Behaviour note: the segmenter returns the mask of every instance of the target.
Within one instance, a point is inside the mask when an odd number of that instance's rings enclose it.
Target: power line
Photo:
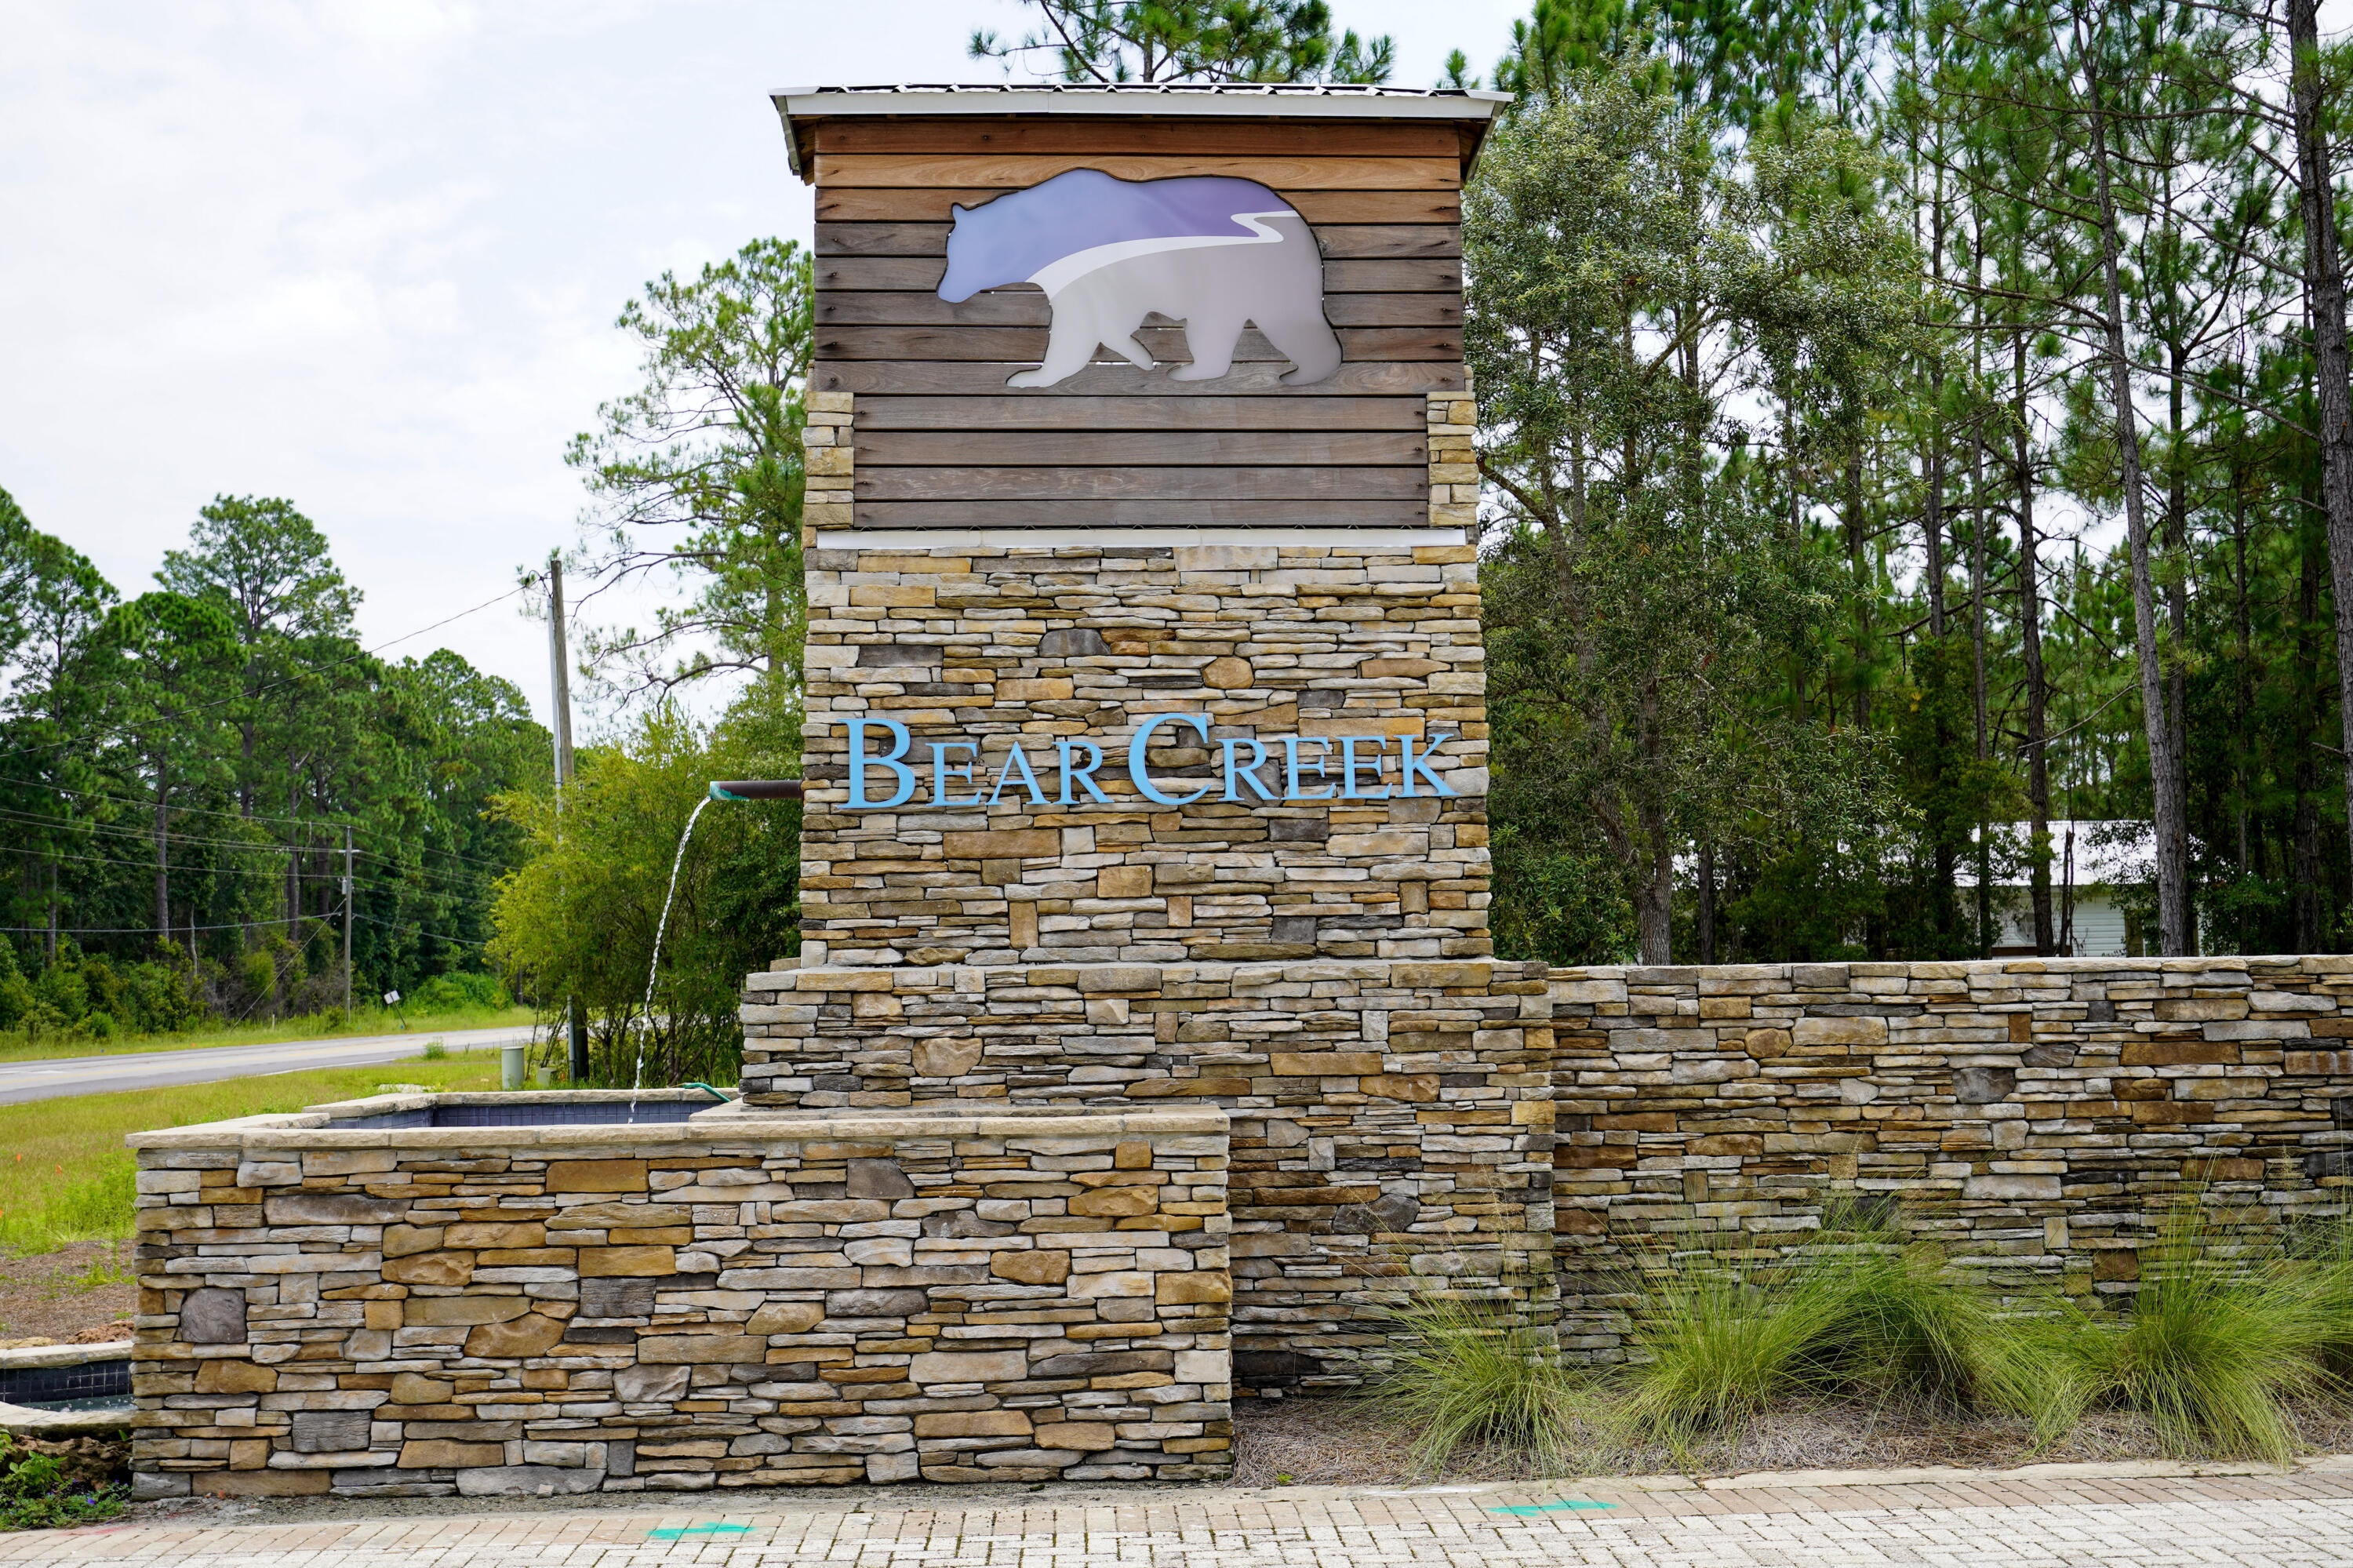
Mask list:
[[[282,879],[290,876],[308,882],[333,882],[340,879],[340,873],[291,870],[283,867],[248,868],[179,864],[167,864],[162,869],[192,876],[240,875]],[[0,851],[54,860],[126,866],[143,871],[158,869],[153,862],[69,853],[0,844]],[[416,894],[420,890],[397,884],[354,877],[353,885],[396,895]]]
[[[322,916],[305,916],[198,926],[181,925],[168,929],[151,927],[0,927],[0,930],[16,933],[47,934],[53,929],[59,935],[108,934],[161,935],[168,937],[189,930],[235,930],[265,926],[281,926],[324,920],[330,917]]]
[[[275,840],[249,841],[209,838],[166,828],[164,838],[170,844],[222,848],[239,852],[283,855],[332,854],[341,853],[331,846],[290,845]],[[149,843],[156,837],[152,828],[86,820],[64,824],[90,834]],[[470,891],[480,892],[488,872],[417,866],[409,868],[417,876],[459,882]],[[283,874],[278,870],[248,872],[240,868],[184,863],[173,869],[237,874]],[[60,826],[57,820],[0,808],[0,819]],[[364,856],[399,870],[405,863],[378,852],[362,851]],[[53,854],[57,859],[104,859],[0,845],[0,849],[17,849],[18,853]],[[152,867],[153,861],[115,860],[109,863]],[[369,885],[391,886],[395,884],[373,883]]]
[[[349,825],[354,832],[385,832],[327,817],[290,818],[261,813],[249,814],[181,805],[169,805],[166,811],[223,818],[230,821],[279,822],[315,829],[339,830]],[[44,825],[83,828],[94,832],[126,832],[133,836],[152,837],[152,830],[91,821],[53,818],[0,808],[0,815]],[[153,810],[154,802],[100,791],[77,790],[59,786],[36,783],[30,787],[76,799],[104,800],[145,810]],[[179,834],[179,842],[242,849],[281,851],[295,847],[276,840],[259,841],[212,839]],[[448,849],[434,849],[430,853],[501,872],[511,869],[506,863],[470,856]],[[366,850],[357,852],[379,859],[392,859],[381,852]]]

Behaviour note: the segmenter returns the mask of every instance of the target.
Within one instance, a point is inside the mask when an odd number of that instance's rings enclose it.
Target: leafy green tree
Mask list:
[[[226,779],[222,707],[238,671],[239,651],[232,617],[219,600],[162,590],[142,596],[117,613],[111,631],[122,665],[114,683],[110,725],[135,757],[135,767],[148,779],[153,800],[154,925],[161,932],[174,929],[170,894],[172,792]]]
[[[1243,82],[1324,81],[1363,84],[1385,83],[1394,68],[1394,43],[1388,36],[1363,40],[1352,29],[1335,37],[1331,9],[1324,0],[1028,0],[1039,15],[1039,26],[1015,43],[1004,43],[993,30],[975,29],[968,46],[971,58],[1013,61],[1050,60],[1050,73],[1071,82],[1147,82],[1191,79]]]
[[[491,951],[517,992],[554,1010],[566,996],[582,998],[589,1015],[593,1082],[625,1086],[635,1083],[641,1051],[645,1083],[733,1082],[740,1067],[741,1033],[736,1013],[741,976],[797,948],[798,806],[791,804],[712,804],[681,843],[713,778],[760,776],[780,759],[762,747],[758,725],[725,725],[709,734],[667,703],[645,712],[617,745],[584,748],[559,821],[552,797],[544,791],[511,791],[493,801],[493,811],[527,835],[531,858],[499,885]]]
[[[665,572],[690,585],[686,604],[660,609],[650,630],[625,628],[590,633],[586,659],[618,694],[658,694],[713,674],[733,672],[775,690],[777,701],[797,705],[799,651],[807,625],[800,552],[806,380],[810,361],[813,299],[809,257],[793,242],[760,238],[687,281],[667,271],[625,307],[616,324],[645,346],[642,387],[599,408],[597,430],[574,438],[565,461],[582,472],[596,504],[587,520],[605,535],[597,570],[607,582]]]
[[[1727,408],[1735,394],[1762,389],[1778,404],[1785,448],[1848,431],[1864,381],[1903,344],[1915,305],[1914,257],[1904,233],[1873,206],[1870,156],[1834,126],[1792,123],[1736,177],[1717,149],[1715,122],[1662,90],[1647,61],[1587,75],[1495,133],[1466,202],[1467,344],[1480,397],[1482,471],[1501,494],[1502,525],[1487,573],[1496,818],[1530,844],[1608,853],[1634,908],[1644,962],[1669,961],[1676,856],[1752,832],[1757,821],[1800,822],[1827,841],[1870,816],[1876,793],[1867,734],[1826,737],[1774,701],[1782,651],[1836,596],[1786,533],[1793,519],[1755,469],[1757,437]]]

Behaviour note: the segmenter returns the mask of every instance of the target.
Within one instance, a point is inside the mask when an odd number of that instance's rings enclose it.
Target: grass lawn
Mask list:
[[[356,1008],[352,1024],[346,1029],[340,1011],[270,1023],[198,1030],[176,1033],[115,1037],[103,1040],[50,1035],[35,1043],[16,1033],[0,1033],[0,1062],[267,1044],[290,1041],[409,1033],[422,1037],[439,1033],[531,1023],[534,1015],[529,1007],[485,1008],[438,1012],[410,1012],[405,1017],[379,1006]]]
[[[136,1165],[121,1139],[129,1133],[306,1107],[310,1105],[364,1097],[385,1083],[420,1084],[445,1090],[496,1089],[500,1061],[494,1050],[432,1058],[0,1106],[0,1247],[19,1254],[48,1252],[72,1242],[127,1237],[132,1232]]]

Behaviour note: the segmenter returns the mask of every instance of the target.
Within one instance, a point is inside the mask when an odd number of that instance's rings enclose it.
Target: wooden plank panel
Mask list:
[[[1043,396],[1026,390],[1005,396],[871,396],[859,399],[855,412],[860,461],[865,461],[880,432],[948,430],[992,432],[1031,429],[1072,429],[1100,431],[1242,429],[1426,431],[1425,406],[1419,398],[1395,396],[1336,397],[1303,394],[1279,398],[1208,395],[1190,397]]]
[[[1042,363],[1048,336],[1044,327],[853,326],[820,327],[816,334],[815,354],[825,361],[892,360],[982,361],[1012,365]],[[1460,360],[1463,353],[1460,329],[1445,327],[1379,328],[1337,328],[1345,359],[1380,361]],[[1144,328],[1135,334],[1145,349],[1164,366],[1189,361],[1179,328]],[[1244,334],[1236,361],[1283,359],[1254,332]]]
[[[1368,293],[1459,292],[1461,286],[1460,262],[1448,258],[1386,260],[1326,260],[1324,266],[1325,293]],[[818,290],[854,292],[912,291],[935,291],[944,271],[944,259],[937,256],[861,255],[828,257],[815,263],[815,280]]]
[[[1044,293],[1032,286],[1021,285],[985,292],[955,303],[941,300],[935,292],[860,292],[821,290],[815,303],[816,322],[820,327],[860,325],[1046,326],[1051,319],[1050,304]],[[1324,317],[1334,327],[1358,326],[1398,327],[1457,325],[1462,310],[1458,296],[1435,293],[1327,295],[1324,300]]]
[[[1232,499],[1427,500],[1428,475],[1425,468],[1276,467],[960,468],[872,468],[860,464],[854,483],[857,499],[923,501],[996,500]]]
[[[818,187],[815,202],[818,222],[948,222],[951,206],[975,207],[1007,193],[1005,187],[914,188]],[[1454,224],[1460,222],[1459,196],[1452,191],[1339,191],[1282,192],[1309,224]]]
[[[818,184],[824,188],[933,188],[975,186],[1029,187],[1072,169],[1092,168],[1124,180],[1145,181],[1188,175],[1220,175],[1251,180],[1279,191],[1452,191],[1461,185],[1455,158],[1224,156],[1212,154],[1036,154],[985,153],[956,154],[824,155],[818,160]]]
[[[1259,155],[1371,155],[1459,157],[1461,144],[1453,123],[1416,121],[1381,122],[1190,117],[1120,117],[1081,120],[1061,117],[1017,121],[979,116],[950,116],[933,119],[847,119],[821,122],[813,132],[820,154],[996,153],[1106,154],[1172,153]]]
[[[1015,430],[983,429],[952,431],[860,431],[857,440],[857,468],[861,474],[876,467],[984,465],[994,468],[1062,465],[1175,466],[1279,464],[1308,466],[1407,466],[1427,464],[1426,438],[1416,432],[1287,430],[1264,429],[1219,431]]]
[[[1214,381],[1175,382],[1160,372],[1145,372],[1123,361],[1095,363],[1050,389],[1008,389],[1007,377],[1027,366],[1018,362],[944,362],[923,359],[881,359],[860,361],[821,360],[811,370],[810,384],[816,390],[917,397],[1002,395],[1047,402],[1071,397],[1263,397],[1273,400],[1349,395],[1419,397],[1433,392],[1460,392],[1465,382],[1460,360],[1344,363],[1332,377],[1309,387],[1291,387],[1278,380],[1289,368],[1285,363],[1238,363],[1231,373]]]
[[[1335,223],[1315,226],[1315,233],[1328,262],[1355,258],[1460,258],[1460,228],[1452,224],[1426,223],[1374,225]],[[817,224],[815,253],[819,257],[922,257],[934,259],[934,267],[943,269],[948,224],[942,222],[824,222]]]
[[[1353,501],[1323,499],[1266,501],[1192,498],[1185,499],[1069,501],[860,501],[854,511],[859,528],[1089,528],[1246,526],[1300,527],[1425,527],[1429,525],[1427,500]]]

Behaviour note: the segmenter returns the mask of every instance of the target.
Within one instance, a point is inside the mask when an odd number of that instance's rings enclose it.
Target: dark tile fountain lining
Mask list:
[[[131,1361],[127,1356],[120,1360],[98,1361],[66,1366],[14,1368],[0,1372],[0,1401],[14,1404],[51,1406],[90,1399],[127,1399],[132,1393]]]
[[[435,1128],[678,1124],[684,1122],[695,1112],[714,1107],[718,1102],[702,1098],[693,1100],[640,1100],[633,1109],[626,1101],[582,1102],[533,1102],[501,1104],[445,1104],[367,1116],[331,1119],[329,1128],[340,1129],[389,1129]]]

